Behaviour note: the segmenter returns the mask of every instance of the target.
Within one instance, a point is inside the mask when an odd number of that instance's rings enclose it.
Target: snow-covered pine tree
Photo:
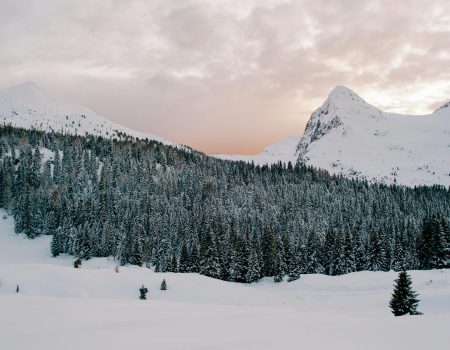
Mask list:
[[[380,271],[384,269],[386,257],[383,245],[380,238],[380,235],[375,232],[371,232],[369,236],[368,248],[367,255],[367,265],[366,269],[373,271]]]
[[[301,272],[301,256],[297,248],[293,246],[290,246],[288,250],[289,257],[288,262],[287,268],[288,282],[291,282],[296,280],[300,278]]]
[[[447,256],[450,243],[447,242],[447,235],[445,225],[445,221],[442,221],[440,217],[436,215],[429,216],[431,217],[426,217],[423,221],[423,226],[420,238],[419,239],[419,256],[421,267],[425,269],[441,268],[447,266]]]
[[[146,300],[147,297],[146,296],[148,292],[148,289],[142,284],[140,288],[139,289],[140,296],[139,297],[140,300]]]
[[[189,255],[186,243],[184,241],[181,248],[181,249],[179,261],[178,266],[178,271],[184,273],[184,272],[188,272],[189,268]]]
[[[406,252],[405,241],[403,236],[400,232],[395,235],[395,242],[393,256],[392,267],[394,271],[402,271],[406,269]]]
[[[221,268],[220,264],[217,250],[213,236],[213,232],[209,232],[206,236],[203,242],[201,247],[200,258],[200,265],[199,272],[204,275],[215,278],[220,278],[221,274]]]
[[[163,291],[167,290],[167,284],[165,279],[163,279],[160,286],[160,290],[164,290]]]
[[[419,300],[417,299],[418,295],[411,287],[412,282],[410,277],[406,271],[401,271],[395,281],[394,290],[392,297],[389,303],[392,313],[396,316],[401,316],[406,314],[415,315],[420,314],[417,310]]]
[[[276,266],[277,252],[277,239],[272,227],[269,226],[264,232],[262,240],[262,256],[263,260],[262,273],[265,276],[273,276],[275,273],[274,267]]]

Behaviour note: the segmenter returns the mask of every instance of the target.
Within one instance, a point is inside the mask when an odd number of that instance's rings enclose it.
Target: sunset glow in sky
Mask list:
[[[178,143],[187,144],[208,153],[228,153],[255,154],[266,146],[289,136],[301,134],[312,111],[320,105],[335,85],[345,85],[376,106],[386,111],[417,114],[428,113],[450,99],[450,0],[341,0],[337,1],[209,0],[128,0],[69,0],[65,1],[37,0],[0,0],[0,87],[6,87],[26,81],[34,81],[48,91],[90,108],[109,119],[137,130],[155,134]]]

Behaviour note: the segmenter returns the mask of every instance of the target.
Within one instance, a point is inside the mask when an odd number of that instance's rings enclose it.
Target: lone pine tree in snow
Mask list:
[[[395,282],[394,291],[391,299],[389,305],[392,311],[395,316],[401,316],[409,313],[411,315],[416,315],[420,314],[417,310],[419,299],[417,299],[418,294],[413,290],[411,286],[412,282],[410,277],[406,271],[401,271],[398,277]]]
[[[163,291],[167,290],[167,284],[165,279],[162,280],[164,281],[162,281],[160,286],[160,290],[164,290]]]
[[[148,292],[148,290],[143,284],[139,290],[140,294],[139,299],[142,300],[146,300],[146,295]]]

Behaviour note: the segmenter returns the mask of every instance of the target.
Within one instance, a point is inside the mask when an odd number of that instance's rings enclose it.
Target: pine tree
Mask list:
[[[56,185],[57,184],[60,182],[61,178],[61,162],[60,160],[59,149],[55,150],[55,155],[53,163],[54,164],[53,171],[53,181]]]
[[[139,290],[140,294],[139,299],[142,300],[146,300],[146,296],[148,292],[148,290],[142,283],[142,285]]]
[[[256,249],[253,246],[248,257],[248,267],[247,272],[245,278],[245,282],[250,283],[255,281],[258,280],[261,274],[261,270],[259,261]]]
[[[87,223],[85,224],[80,226],[78,230],[77,235],[75,239],[75,255],[79,257],[81,259],[87,260],[91,258],[92,256],[92,244],[90,236],[88,230],[88,225]]]
[[[57,257],[60,253],[60,246],[61,244],[59,234],[57,231],[53,234],[50,247],[52,256],[55,257]]]
[[[367,264],[366,254],[364,246],[359,232],[353,236],[353,242],[355,257],[355,263],[356,271],[363,271]]]
[[[401,271],[406,269],[406,252],[405,241],[403,236],[400,232],[395,235],[395,240],[394,251],[393,256],[392,267],[394,271]]]
[[[200,268],[199,267],[199,255],[197,247],[194,246],[189,256],[189,262],[187,272],[199,272]]]
[[[178,266],[178,272],[183,272],[181,273],[188,272],[189,268],[189,255],[187,247],[185,242],[183,242],[181,250],[180,255]]]
[[[345,274],[350,273],[356,271],[356,265],[353,242],[353,238],[351,233],[347,232],[345,235],[344,244],[344,254],[343,273]]]
[[[384,248],[380,238],[381,236],[373,231],[369,237],[368,249],[367,256],[367,269],[373,271],[382,271],[385,265],[386,256]]]
[[[418,294],[414,291],[411,286],[412,282],[410,277],[406,271],[401,271],[398,276],[395,282],[394,289],[389,305],[392,311],[395,316],[401,316],[406,314],[415,315],[420,314],[417,310],[419,300],[417,298]]]
[[[305,273],[323,273],[324,270],[322,265],[320,263],[320,255],[319,257],[320,249],[320,243],[317,234],[313,231],[311,231],[308,237],[307,243],[305,249],[305,261],[304,265]]]
[[[324,242],[322,246],[320,258],[321,263],[324,268],[324,272],[327,274],[331,274],[333,259],[335,240],[335,232],[332,230],[328,230],[326,233]]]
[[[291,282],[296,280],[300,278],[301,272],[301,266],[300,255],[297,251],[292,245],[288,249],[288,253],[289,257],[287,267],[288,282]]]
[[[445,221],[442,221],[440,217],[434,214],[433,216],[425,218],[423,221],[423,226],[420,238],[419,239],[419,256],[421,267],[425,269],[442,268],[447,266],[447,255],[450,248],[450,243],[447,242],[447,236],[445,224]]]
[[[133,265],[142,266],[143,262],[142,253],[142,248],[141,244],[139,240],[139,237],[133,236],[131,239],[132,241],[130,258],[129,259],[129,263]]]
[[[263,259],[262,274],[264,276],[272,276],[275,274],[274,267],[276,266],[277,248],[277,238],[270,226],[264,233],[262,241],[262,255]]]
[[[160,286],[160,290],[164,290],[163,291],[167,290],[167,284],[165,279],[163,279]]]
[[[201,248],[200,259],[200,267],[199,272],[204,275],[215,278],[220,278],[221,274],[221,268],[218,255],[217,249],[213,238],[213,234],[211,232],[206,235],[203,243]]]
[[[285,263],[284,250],[283,243],[280,237],[277,234],[276,238],[276,242],[275,263],[273,273],[274,271],[274,280],[275,282],[279,282],[283,281],[287,268]]]
[[[249,267],[248,264],[249,263],[250,249],[248,238],[246,235],[241,237],[237,237],[233,245],[233,252],[230,264],[230,276],[233,281],[240,282],[247,282],[247,275]]]

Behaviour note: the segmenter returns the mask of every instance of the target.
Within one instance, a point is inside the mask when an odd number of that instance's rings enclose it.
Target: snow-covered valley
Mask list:
[[[81,268],[73,269],[73,260],[70,256],[51,257],[49,247],[50,236],[45,236],[30,240],[23,235],[13,234],[13,221],[2,212],[0,218],[0,307],[3,316],[0,320],[0,349],[119,349],[141,347],[164,349],[331,349],[408,349],[439,348],[450,341],[448,326],[450,322],[450,270],[411,271],[414,287],[420,294],[422,316],[394,317],[387,306],[396,272],[360,272],[335,277],[320,275],[304,275],[296,282],[275,284],[269,277],[251,285],[220,281],[196,274],[156,273],[145,267],[125,266],[115,271],[116,261],[104,258],[95,258],[83,263]],[[149,289],[147,301],[138,300],[138,290],[142,283]],[[158,289],[163,278],[167,281],[168,288],[165,292]],[[16,293],[17,284],[21,290]]]

